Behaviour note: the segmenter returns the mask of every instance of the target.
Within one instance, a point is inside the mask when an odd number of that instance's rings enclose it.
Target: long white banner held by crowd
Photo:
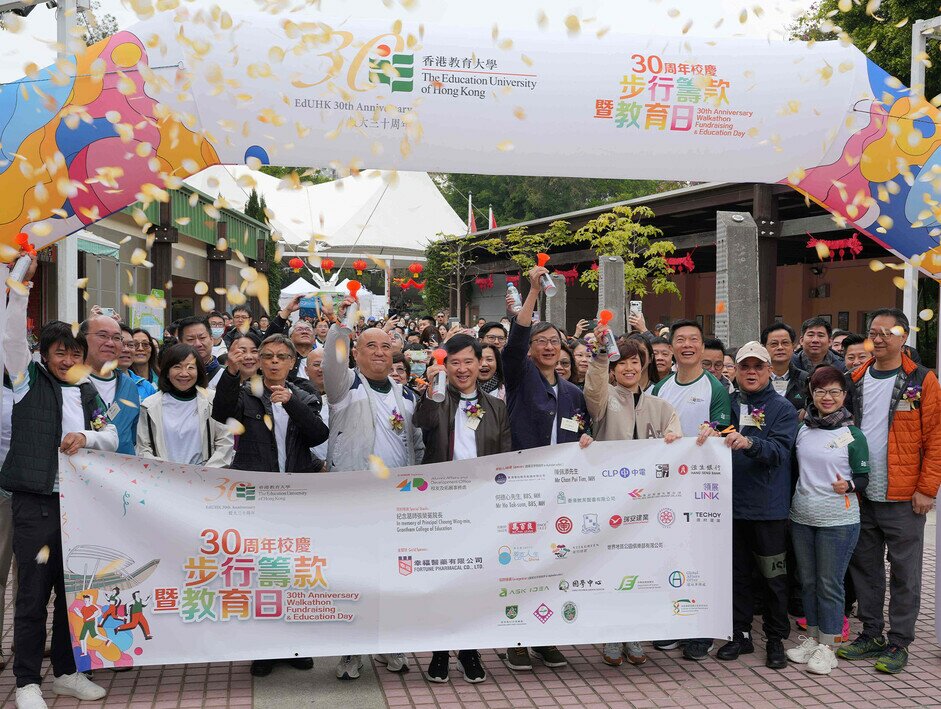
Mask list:
[[[369,472],[289,475],[206,469],[88,451],[60,460],[65,584],[78,668],[400,651],[646,640],[668,637],[726,637],[731,631],[731,470],[729,449],[714,441],[699,449],[691,438],[669,445],[661,441],[596,443],[584,452],[573,444],[454,463],[402,469],[381,480]]]

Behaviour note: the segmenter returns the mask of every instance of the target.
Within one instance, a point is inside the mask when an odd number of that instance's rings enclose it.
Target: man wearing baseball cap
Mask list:
[[[791,455],[798,427],[797,411],[786,399],[778,395],[771,383],[771,359],[769,353],[759,342],[751,341],[741,347],[736,356],[736,380],[740,389],[731,395],[733,431],[725,434],[725,444],[732,449],[733,487],[732,510],[733,526],[733,639],[717,651],[720,660],[735,660],[739,655],[755,652],[750,632],[754,610],[752,575],[756,564],[766,590],[766,605],[763,617],[763,627],[767,640],[766,666],[773,669],[783,669],[788,665],[782,641],[789,636],[788,593],[785,556],[786,544],[786,522],[789,512],[791,488]],[[706,427],[699,435],[700,441],[722,432]]]

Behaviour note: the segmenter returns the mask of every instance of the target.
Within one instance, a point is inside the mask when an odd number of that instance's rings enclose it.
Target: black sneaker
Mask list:
[[[296,657],[294,658],[288,658],[284,661],[292,667],[299,670],[309,670],[313,669],[314,661],[313,663],[313,658],[307,657]]]
[[[463,672],[463,678],[466,682],[473,683],[479,683],[485,681],[487,674],[480,661],[480,653],[476,650],[464,650],[458,652],[458,664]]]
[[[689,660],[700,661],[707,658],[709,653],[714,647],[714,642],[710,639],[692,639],[687,642],[683,652],[683,657]]]
[[[273,669],[275,662],[276,661],[268,659],[266,660],[258,660],[252,661],[250,668],[250,674],[255,677],[264,677],[270,675]]]
[[[754,653],[754,645],[752,639],[741,634],[736,634],[731,641],[728,642],[717,651],[716,658],[725,661],[731,661],[735,660],[741,655]]]
[[[673,650],[680,647],[683,641],[674,639],[668,639],[666,640],[659,640],[652,643],[654,648],[663,651]]]
[[[767,667],[773,669],[783,669],[787,667],[787,658],[782,639],[773,638],[768,640],[766,644],[766,651],[767,655],[766,662]]]
[[[423,674],[428,682],[443,683],[449,682],[449,651],[434,651],[427,670]]]

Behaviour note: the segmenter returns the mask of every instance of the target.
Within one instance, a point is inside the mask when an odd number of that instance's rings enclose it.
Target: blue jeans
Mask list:
[[[856,524],[828,527],[815,527],[792,522],[791,531],[801,584],[804,609],[808,628],[815,627],[819,629],[819,641],[831,644],[842,635],[844,612],[844,577],[855,548],[859,534],[860,524]]]

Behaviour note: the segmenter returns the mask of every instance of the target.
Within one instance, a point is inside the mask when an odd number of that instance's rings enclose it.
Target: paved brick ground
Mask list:
[[[780,672],[764,668],[763,637],[756,622],[756,654],[734,663],[723,663],[712,658],[699,664],[683,660],[677,650],[665,654],[649,648],[650,660],[643,666],[608,667],[601,662],[599,646],[562,647],[571,664],[557,671],[536,664],[534,672],[514,674],[508,671],[492,649],[482,652],[490,676],[487,682],[473,686],[462,681],[452,658],[452,682],[444,685],[427,684],[415,664],[426,666],[430,654],[412,656],[413,671],[405,675],[394,675],[379,667],[376,672],[388,708],[413,707],[448,709],[543,707],[631,709],[654,707],[833,707],[941,707],[941,649],[934,642],[934,573],[935,551],[932,545],[926,552],[922,610],[908,671],[895,677],[874,672],[870,664],[842,662],[829,678],[809,675],[794,665]],[[144,668],[122,673],[98,671],[94,679],[109,689],[108,697],[101,703],[80,703],[71,699],[54,699],[49,690],[47,700],[52,707],[126,707],[156,709],[208,707],[260,707],[285,706],[259,691],[255,697],[247,662]],[[14,681],[10,665],[0,673],[0,707],[13,706]],[[356,709],[350,702],[317,702],[318,688],[311,685],[308,706],[333,706]],[[9,622],[1,644],[8,657],[12,633]],[[298,673],[296,680],[303,682],[305,673]],[[859,623],[852,619],[854,635]]]

